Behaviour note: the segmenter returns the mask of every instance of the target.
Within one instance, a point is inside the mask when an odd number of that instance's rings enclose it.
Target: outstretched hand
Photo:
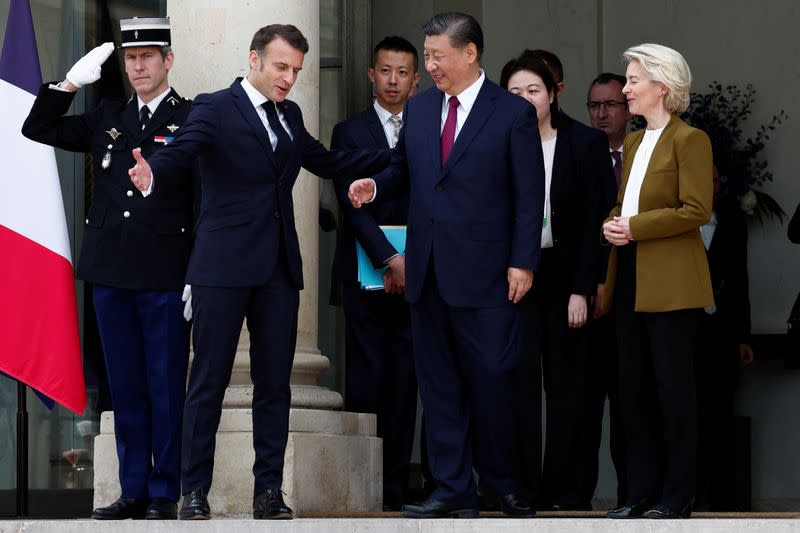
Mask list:
[[[373,179],[369,178],[356,180],[349,186],[348,196],[354,208],[360,208],[362,205],[371,201],[375,194],[375,183]]]
[[[136,164],[129,171],[129,175],[134,186],[139,190],[143,192],[149,189],[152,178],[152,172],[151,168],[145,159],[141,154],[141,148],[135,148],[132,152]]]

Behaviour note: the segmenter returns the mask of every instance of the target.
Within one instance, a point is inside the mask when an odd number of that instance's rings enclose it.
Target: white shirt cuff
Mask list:
[[[62,88],[57,84],[49,84],[48,88],[51,89],[57,90],[63,92],[70,92],[69,90]]]
[[[154,174],[152,174],[151,177],[151,181],[149,186],[146,190],[141,192],[142,196],[145,197],[149,196],[152,193],[154,181]]]
[[[373,195],[370,199],[363,203],[371,203],[376,199],[377,195],[377,186],[373,178],[368,178],[373,184]]]

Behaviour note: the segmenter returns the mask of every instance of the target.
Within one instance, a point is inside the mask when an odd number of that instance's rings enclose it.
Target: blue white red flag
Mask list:
[[[0,63],[0,100],[4,109],[0,119],[0,159],[5,170],[0,177],[0,327],[0,371],[28,385],[39,393],[51,398],[77,414],[82,414],[87,404],[79,340],[75,287],[66,222],[54,151],[51,147],[28,140],[22,136],[21,129],[41,84],[41,75],[29,0],[11,0]]]

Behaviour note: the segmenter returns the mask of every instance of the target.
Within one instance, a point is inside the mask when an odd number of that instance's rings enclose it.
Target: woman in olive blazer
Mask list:
[[[624,142],[622,180],[616,206],[603,226],[603,235],[613,246],[607,276],[604,306],[616,309],[619,368],[619,392],[628,459],[629,501],[608,513],[611,518],[630,518],[647,515],[651,518],[689,518],[694,497],[697,447],[697,421],[693,357],[701,308],[714,305],[709,270],[699,228],[710,219],[713,199],[713,173],[711,145],[706,134],[685,124],[676,114],[688,107],[691,74],[681,54],[661,45],[645,44],[628,49],[623,56],[629,61],[624,92],[631,112],[645,117],[647,128],[629,135]]]

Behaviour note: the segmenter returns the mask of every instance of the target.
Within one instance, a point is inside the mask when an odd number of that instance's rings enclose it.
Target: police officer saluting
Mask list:
[[[139,147],[146,158],[167,145],[188,115],[191,105],[168,85],[168,73],[175,59],[170,47],[170,27],[168,18],[121,19],[122,42],[125,70],[135,93],[129,100],[104,99],[95,110],[80,115],[64,116],[78,89],[100,79],[101,66],[114,51],[113,43],[105,43],[89,52],[73,66],[61,83],[43,85],[23,127],[23,135],[33,140],[74,152],[89,152],[92,156],[92,194],[76,276],[93,284],[93,299],[111,390],[122,496],[110,506],[94,509],[94,519],[175,519],[180,480],[181,422],[188,357],[188,325],[183,316],[182,289],[191,244],[193,192],[191,175],[168,177],[153,191],[140,192],[131,183],[127,170],[134,165],[131,149]]]

